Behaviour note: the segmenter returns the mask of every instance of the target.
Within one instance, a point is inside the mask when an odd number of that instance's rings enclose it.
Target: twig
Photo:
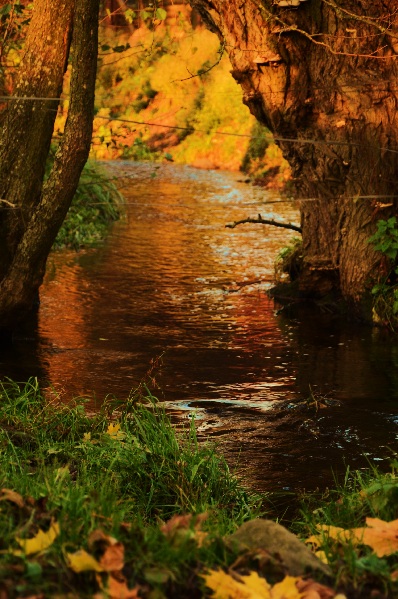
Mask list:
[[[284,223],[270,219],[263,219],[259,213],[257,218],[248,218],[233,222],[233,223],[224,225],[226,228],[230,228],[232,229],[241,224],[249,223],[258,224],[264,224],[283,228],[296,231],[300,233],[302,232],[301,227],[288,223]]]
[[[220,46],[217,52],[219,56],[215,63],[213,64],[209,67],[205,69],[199,69],[199,71],[195,74],[191,73],[188,68],[187,70],[190,75],[191,76],[181,79],[172,80],[171,83],[177,82],[183,82],[191,79],[196,77],[200,77],[203,75],[207,74],[209,72],[218,65],[221,61],[225,50],[226,44],[225,39],[220,45]]]

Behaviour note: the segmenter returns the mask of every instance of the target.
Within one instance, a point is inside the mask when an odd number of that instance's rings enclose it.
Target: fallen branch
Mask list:
[[[276,221],[272,219],[263,219],[259,213],[257,218],[248,218],[233,222],[233,223],[224,225],[226,228],[230,228],[232,229],[241,224],[249,223],[258,224],[263,224],[270,225],[287,229],[293,230],[301,233],[302,231],[301,227],[288,223],[284,223]]]

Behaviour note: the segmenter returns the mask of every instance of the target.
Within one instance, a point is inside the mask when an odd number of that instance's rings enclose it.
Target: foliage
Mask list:
[[[124,158],[136,160],[165,160],[167,153],[175,162],[192,164],[208,168],[229,168],[238,170],[247,151],[250,135],[256,159],[251,161],[251,175],[256,173],[257,166],[268,172],[271,168],[279,172],[279,165],[285,165],[279,150],[271,143],[277,157],[270,152],[264,164],[258,157],[265,145],[258,137],[256,122],[242,102],[242,93],[230,74],[231,65],[225,54],[218,65],[206,71],[220,59],[220,49],[217,36],[202,28],[193,30],[189,22],[185,20],[172,28],[160,27],[154,31],[141,27],[129,39],[130,48],[120,54],[117,60],[109,54],[101,55],[96,95],[97,109],[94,125],[94,139],[92,155],[99,159]],[[105,29],[102,42],[109,48],[127,41]],[[240,137],[217,135],[217,130],[244,135]],[[158,123],[165,126],[138,126],[139,122]],[[58,125],[61,131],[64,115],[58,118]],[[284,174],[279,177],[284,181]]]
[[[0,527],[2,531],[0,542],[0,579],[10,598],[40,591],[52,596],[59,592],[77,593],[79,597],[90,596],[97,585],[105,587],[108,581],[109,562],[113,559],[112,571],[122,570],[114,561],[123,548],[124,569],[117,580],[125,580],[130,590],[138,584],[148,590],[159,587],[176,597],[180,589],[201,584],[194,572],[204,566],[224,567],[236,558],[221,542],[221,536],[232,531],[243,521],[258,514],[259,497],[246,493],[231,474],[224,460],[216,455],[211,446],[198,446],[193,423],[188,429],[177,434],[164,411],[146,387],[142,386],[124,402],[109,399],[94,417],[87,417],[83,399],[77,399],[73,405],[64,405],[52,388],[41,393],[36,379],[24,385],[7,382],[0,385]],[[95,580],[94,569],[103,574]],[[186,577],[188,567],[194,574]],[[192,516],[177,516],[189,512]]]
[[[12,54],[13,51],[18,51],[22,46],[27,26],[30,20],[32,5],[31,3],[25,3],[20,0],[15,0],[11,2],[3,2],[0,8],[0,90],[2,90],[6,84],[7,75],[10,77],[9,67],[14,66],[13,63],[17,62],[17,56]]]
[[[212,447],[198,444],[193,423],[184,431],[175,432],[166,414],[144,383],[124,402],[110,398],[91,418],[85,413],[83,398],[67,406],[53,389],[40,390],[36,379],[24,385],[4,381],[0,386],[0,585],[5,598],[34,595],[38,592],[53,596],[68,592],[80,597],[91,597],[98,587],[106,597],[166,597],[207,596],[206,586],[217,597],[238,597],[332,599],[337,591],[309,579],[293,578],[274,564],[265,550],[240,553],[221,539],[244,521],[258,515],[262,499],[242,488]],[[385,549],[385,543],[396,542],[396,522],[390,522],[396,515],[398,507],[398,479],[395,473],[382,474],[374,470],[368,473],[348,473],[343,484],[319,497],[315,494],[304,497],[301,519],[292,525],[313,546],[319,557],[328,561],[335,578],[334,586],[354,598],[373,597],[380,590],[392,597],[398,591],[395,572],[398,568],[396,544]],[[370,539],[372,528],[379,540]]]
[[[374,468],[366,472],[348,472],[342,484],[337,484],[335,489],[326,491],[321,497],[314,494],[304,496],[301,522],[295,524],[296,530],[312,544],[318,556],[327,561],[337,579],[337,583],[352,589],[358,597],[366,596],[372,588],[374,596],[379,591],[393,597],[398,591],[396,572],[398,568],[398,547],[396,543],[396,530],[397,522],[390,520],[396,518],[398,507],[398,478],[395,471],[395,463],[392,472],[385,474]]]
[[[275,261],[275,279],[278,283],[282,281],[285,274],[290,281],[295,281],[298,277],[301,271],[303,258],[302,253],[302,239],[297,237],[293,237],[288,245],[280,250]]]
[[[375,234],[368,239],[370,243],[374,244],[374,249],[379,251],[395,262],[398,255],[398,235],[397,220],[395,215],[387,220],[379,220],[377,223],[377,230]]]
[[[398,273],[398,233],[397,220],[394,215],[387,220],[379,220],[377,223],[377,231],[369,238],[369,242],[373,244],[374,249],[382,253],[385,258],[387,274],[373,286],[372,290],[373,300],[373,315],[375,322],[382,324],[387,324],[395,331],[398,326],[398,283],[397,279]]]
[[[56,238],[53,248],[58,249],[69,247],[77,250],[83,246],[93,245],[99,242],[106,236],[110,223],[120,218],[123,199],[115,184],[100,164],[90,160],[85,166],[82,172],[77,190],[64,222]]]

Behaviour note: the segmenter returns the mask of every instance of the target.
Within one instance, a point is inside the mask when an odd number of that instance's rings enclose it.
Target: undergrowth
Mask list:
[[[268,498],[246,491],[230,472],[224,460],[210,445],[198,444],[193,421],[184,431],[175,432],[167,415],[144,383],[125,401],[107,400],[93,416],[86,413],[84,398],[66,406],[52,388],[41,391],[36,378],[23,385],[7,381],[0,384],[0,595],[8,599],[33,596],[48,597],[99,597],[160,599],[209,596],[204,586],[219,576],[232,585],[249,573],[257,580],[254,570],[267,579],[276,563],[263,546],[255,551],[242,551],[224,539],[242,523],[262,514],[269,504]],[[307,582],[327,595],[302,595],[295,586],[290,597],[337,597],[339,592],[349,599],[397,597],[398,548],[395,534],[383,536],[391,542],[386,555],[379,555],[380,545],[351,541],[350,533],[370,524],[369,517],[380,527],[395,530],[398,507],[398,479],[395,470],[386,475],[375,470],[348,473],[343,483],[321,494],[313,493],[303,497],[301,515],[289,526],[304,540],[313,545],[320,559],[327,561],[331,570],[330,587],[321,587],[314,581]],[[288,584],[287,575],[280,584]]]
[[[323,493],[315,493],[303,496],[301,517],[293,525],[293,529],[303,538],[313,542],[319,556],[328,563],[336,580],[336,585],[344,588],[348,596],[359,597],[398,597],[398,547],[393,539],[389,545],[388,523],[393,527],[398,515],[398,477],[396,473],[397,464],[393,464],[391,473],[384,473],[374,468],[364,471],[347,471],[342,483],[336,482],[335,488],[327,490]],[[376,526],[375,546],[369,546],[355,539],[349,532],[364,528],[366,524]],[[383,537],[387,555],[383,555]],[[373,523],[366,518],[378,519]]]
[[[40,590],[46,596],[55,596],[55,592],[69,592],[78,597],[91,596],[96,584],[94,571],[73,572],[68,555],[93,550],[90,544],[94,533],[117,539],[123,545],[125,554],[125,573],[129,587],[139,585],[146,589],[160,587],[171,596],[179,596],[180,589],[199,588],[195,572],[205,564],[226,565],[235,557],[221,542],[222,535],[231,532],[241,523],[259,513],[259,497],[247,493],[230,473],[224,460],[209,446],[198,446],[193,425],[177,435],[164,411],[145,387],[124,402],[107,401],[95,416],[86,415],[83,398],[64,406],[51,390],[42,395],[37,381],[33,379],[23,386],[8,381],[0,385],[0,489],[0,587],[7,597],[27,596]],[[175,514],[194,514],[183,535],[164,535],[160,525]],[[23,552],[23,539],[48,534],[57,526],[60,532],[46,551]],[[208,540],[202,545],[193,538],[198,535],[196,516],[203,524],[200,532]],[[192,571],[191,580],[187,579],[188,568]]]
[[[120,218],[123,202],[123,198],[112,179],[100,163],[93,161],[88,161],[83,169],[77,189],[71,205],[53,246],[53,249],[71,248],[77,250],[84,246],[95,245],[104,239],[112,222]]]
[[[370,237],[368,241],[373,244],[375,250],[379,252],[383,255],[383,263],[380,270],[379,280],[375,284],[372,289],[373,303],[373,320],[378,324],[388,325],[395,332],[398,328],[398,233],[397,218],[394,216],[386,220],[380,219],[377,223],[377,231]]]

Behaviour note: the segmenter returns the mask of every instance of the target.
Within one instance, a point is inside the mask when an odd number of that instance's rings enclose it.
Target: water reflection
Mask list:
[[[185,167],[115,163],[110,168],[124,181],[128,210],[127,220],[117,223],[105,247],[77,254],[55,254],[50,258],[48,274],[42,290],[36,344],[22,339],[12,355],[3,357],[0,367],[4,374],[21,379],[32,373],[64,387],[65,401],[77,394],[95,396],[99,403],[109,393],[125,398],[145,373],[152,358],[164,353],[164,366],[158,380],[163,391],[160,399],[165,402],[178,426],[194,417],[200,436],[216,439],[225,455],[251,485],[259,489],[325,485],[330,482],[332,469],[342,471],[345,461],[360,468],[368,459],[389,461],[396,439],[398,419],[396,406],[398,343],[386,333],[340,322],[332,316],[309,313],[293,318],[280,312],[266,293],[272,279],[275,254],[294,235],[286,230],[250,225],[225,230],[224,224],[260,213],[265,217],[298,222],[296,206],[278,200],[277,195],[248,186],[229,173],[200,171]],[[308,407],[305,401],[312,391],[317,401]]]

